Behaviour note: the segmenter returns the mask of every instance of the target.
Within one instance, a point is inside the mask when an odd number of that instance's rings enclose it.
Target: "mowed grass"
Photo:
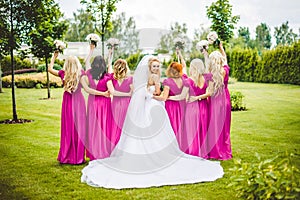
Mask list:
[[[130,189],[118,190],[98,188],[94,188],[80,182],[82,168],[87,165],[60,165],[56,160],[59,148],[60,132],[60,114],[63,89],[51,89],[52,100],[39,100],[46,97],[47,91],[43,89],[17,89],[16,93],[18,117],[35,120],[31,123],[21,124],[0,124],[0,199],[154,199],[236,199],[234,189],[226,187],[230,182],[231,171],[227,170],[233,166],[233,160],[221,162],[225,172],[224,177],[214,182],[149,188],[145,189]],[[259,153],[263,158],[271,158],[287,151],[296,154],[294,161],[295,165],[300,166],[299,154],[300,142],[300,86],[271,84],[247,83],[238,82],[229,85],[230,91],[241,91],[245,96],[244,100],[248,111],[232,112],[232,120],[231,137],[233,154],[234,158],[240,158],[244,162],[257,162],[255,152]],[[0,120],[12,118],[11,89],[4,89],[4,93],[0,93]]]

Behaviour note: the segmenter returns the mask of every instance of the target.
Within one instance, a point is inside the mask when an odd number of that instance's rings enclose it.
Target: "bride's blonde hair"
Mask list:
[[[206,71],[203,61],[200,59],[193,59],[190,63],[190,70],[193,70],[194,72],[191,76],[192,79],[195,80],[196,85],[199,87],[200,87],[200,78]]]
[[[64,90],[70,93],[74,92],[77,88],[80,81],[81,71],[82,67],[77,57],[75,56],[68,56],[70,57],[66,58],[63,69],[64,69],[65,73],[64,80]]]
[[[222,67],[225,65],[226,61],[225,57],[218,51],[213,51],[209,56],[209,61],[210,59],[209,66],[209,70],[212,74],[213,84],[209,87],[209,91],[213,94],[216,94],[219,90],[221,88],[224,86],[224,78],[222,72]]]

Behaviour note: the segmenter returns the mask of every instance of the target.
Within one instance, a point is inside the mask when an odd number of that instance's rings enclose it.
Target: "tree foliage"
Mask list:
[[[116,10],[117,9],[115,4],[121,0],[81,0],[81,4],[82,4],[86,5],[87,9],[87,11],[91,13],[92,18],[91,20],[93,21],[96,32],[96,33],[100,34],[102,42],[102,53],[104,57],[104,47],[105,33],[112,30],[112,24],[111,19],[112,15]]]
[[[186,48],[190,41],[186,34],[188,29],[186,24],[184,22],[181,26],[178,22],[175,22],[175,23],[171,25],[169,33],[162,35],[161,39],[160,40],[158,49],[156,51],[159,53],[165,53],[174,52],[175,50],[175,44],[174,42],[175,38],[179,37],[185,40],[185,47],[186,45]]]
[[[270,49],[271,45],[271,37],[270,28],[266,23],[262,23],[256,27],[256,38],[257,46],[259,50],[266,49]]]
[[[276,45],[289,45],[296,41],[297,35],[298,34],[293,33],[293,30],[291,29],[289,29],[288,21],[284,22],[286,23],[281,23],[283,24],[279,27],[275,27],[274,36],[276,39]]]
[[[58,4],[53,0],[42,0],[36,9],[37,15],[35,19],[35,23],[33,28],[29,34],[30,38],[29,44],[31,44],[31,50],[34,55],[39,58],[44,58],[46,62],[46,69],[48,65],[48,59],[55,48],[54,44],[54,40],[61,39],[66,31],[68,26],[66,21],[62,19],[63,15],[60,10]],[[48,98],[50,98],[50,87],[48,71],[47,72]]]
[[[235,29],[235,25],[238,21],[240,17],[238,16],[232,16],[232,5],[229,4],[229,0],[216,0],[218,1],[212,3],[208,8],[207,6],[207,17],[212,20],[212,24],[211,29],[214,31],[216,31],[219,37],[222,41],[224,41],[228,42],[230,38],[232,38],[234,34],[233,31]]]
[[[72,19],[68,19],[69,24],[69,28],[67,34],[66,32],[65,40],[72,42],[85,41],[86,36],[91,33],[94,33],[95,31],[94,24],[91,19],[92,19],[92,17],[91,13],[90,13],[85,10],[81,8],[82,9],[78,9],[76,13],[75,11],[73,14],[73,18]]]
[[[137,52],[139,47],[139,33],[136,29],[136,24],[133,17],[129,17],[127,20],[125,13],[124,12],[119,15],[118,15],[113,19],[112,20],[112,31],[107,33],[105,36],[106,39],[111,38],[116,38],[120,40],[120,44],[119,48],[115,53],[116,57],[126,57],[131,54],[133,54]]]

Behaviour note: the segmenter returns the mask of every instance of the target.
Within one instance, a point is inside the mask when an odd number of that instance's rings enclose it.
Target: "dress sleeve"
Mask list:
[[[169,78],[166,78],[163,82],[163,86],[169,86],[170,85],[169,82]]]
[[[133,84],[133,77],[131,76],[127,79],[129,79],[129,84]]]
[[[183,79],[183,86],[185,87],[189,87],[190,83],[190,78],[185,78],[187,79]]]
[[[207,74],[203,74],[205,80],[208,81],[213,81],[212,76],[212,74],[210,73],[205,73]]]
[[[185,79],[189,78],[185,73],[184,75],[183,73],[182,78]]]
[[[228,65],[224,65],[224,70],[225,70],[227,75],[229,76],[230,67]]]
[[[64,70],[60,70],[59,69],[58,74],[62,81],[64,78],[64,73],[65,75]]]
[[[83,70],[81,70],[81,73],[80,78],[85,75],[87,75],[85,71]]]

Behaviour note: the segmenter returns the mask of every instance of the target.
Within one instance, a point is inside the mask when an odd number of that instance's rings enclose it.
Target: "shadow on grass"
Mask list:
[[[11,184],[6,184],[4,180],[1,180],[0,183],[0,199],[8,199],[12,200],[17,199],[15,200],[19,199],[17,200],[31,199],[27,197],[21,192],[17,192],[15,191],[16,187],[9,185]]]

